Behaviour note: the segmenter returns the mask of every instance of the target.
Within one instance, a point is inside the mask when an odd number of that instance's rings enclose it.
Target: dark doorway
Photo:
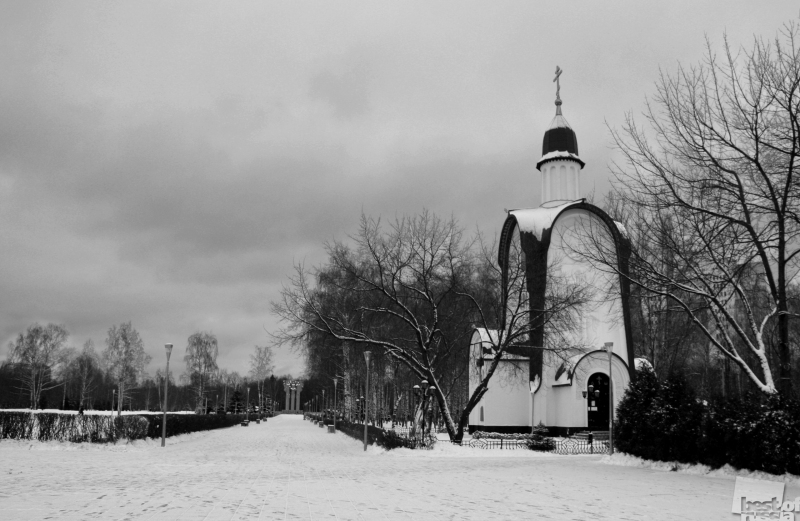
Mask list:
[[[588,422],[588,428],[591,430],[608,430],[609,426],[609,379],[607,375],[600,373],[596,373],[590,376],[587,385],[587,391],[590,385],[593,387],[593,392],[587,396]],[[600,391],[598,397],[596,390]]]

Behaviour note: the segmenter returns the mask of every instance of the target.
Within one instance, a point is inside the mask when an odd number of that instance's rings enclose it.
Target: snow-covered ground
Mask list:
[[[433,451],[383,450],[371,446],[365,454],[360,443],[340,433],[331,434],[296,415],[284,415],[259,424],[169,438],[163,450],[159,440],[103,445],[0,441],[0,520],[65,519],[223,520],[246,519],[479,520],[532,519],[579,520],[630,519],[669,520],[680,519],[729,520],[734,478],[721,472],[713,475],[644,467],[636,461],[598,456],[561,456],[518,450],[480,450],[440,444]],[[787,499],[800,495],[797,481],[787,484]]]

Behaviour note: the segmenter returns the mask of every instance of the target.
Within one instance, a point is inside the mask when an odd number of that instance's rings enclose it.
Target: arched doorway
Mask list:
[[[608,376],[602,373],[595,373],[588,378],[587,385],[587,391],[590,385],[593,389],[592,395],[587,395],[588,427],[591,430],[608,430],[609,424],[609,380]],[[600,391],[598,397],[596,390]]]

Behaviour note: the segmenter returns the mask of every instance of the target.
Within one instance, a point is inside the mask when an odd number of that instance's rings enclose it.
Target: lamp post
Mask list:
[[[245,408],[246,420],[249,424],[249,414],[250,416],[249,409],[249,403],[250,405],[249,398],[249,390],[250,392],[249,382],[245,381],[245,383],[247,387]]]
[[[612,365],[613,342],[607,342],[603,345],[608,354],[609,366],[609,454],[613,454],[613,418],[614,414],[613,399]]]
[[[364,421],[364,451],[368,450],[367,449],[368,433],[368,419],[369,387],[370,364],[371,352],[369,351],[365,351],[364,354],[366,365],[366,394],[367,398],[364,404],[365,408]]]
[[[169,372],[169,362],[173,344],[167,343],[165,346],[166,356],[167,360],[166,365],[165,381],[164,398],[163,417],[162,424],[162,435],[161,446],[164,447],[165,445],[166,430],[167,414],[167,404]]]
[[[336,429],[336,425],[337,403],[337,378],[333,377],[334,389],[334,399],[333,420],[333,426],[334,432]]]

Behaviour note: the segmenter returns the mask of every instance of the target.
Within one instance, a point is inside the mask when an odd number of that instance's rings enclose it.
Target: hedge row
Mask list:
[[[376,444],[388,450],[399,448],[417,448],[418,440],[401,435],[391,430],[385,430],[374,426],[368,425],[367,430],[368,445]],[[336,425],[336,429],[355,439],[363,441],[364,435],[364,424],[350,422],[342,420],[337,420]],[[425,448],[430,448],[436,443],[436,437],[430,433],[426,438]]]
[[[81,415],[50,413],[6,412],[0,411],[0,439],[24,439],[45,441],[91,442],[95,443],[114,442],[120,439],[144,439],[148,431],[148,420],[141,416],[129,415],[118,417],[95,415]]]
[[[102,443],[115,442],[120,439],[131,439],[157,438],[161,436],[163,415],[126,415],[122,416],[100,415],[83,415],[52,413],[36,413],[17,411],[0,411],[0,439],[22,439],[42,441],[57,441]],[[167,436],[227,427],[240,423],[245,419],[246,415],[211,415],[167,414]]]
[[[233,426],[239,424],[248,417],[246,414],[212,414],[204,415],[182,414],[167,414],[167,437],[194,432],[211,430]],[[162,423],[163,415],[144,415],[148,422],[147,437],[154,438],[160,438],[162,434]],[[254,414],[250,414],[248,419],[255,421],[257,416]]]
[[[650,370],[637,373],[637,380],[630,386],[618,408],[614,435],[615,447],[621,451],[650,460],[705,464],[715,469],[727,464],[736,468],[761,471],[777,474],[800,474],[800,405],[797,401],[775,397],[751,395],[741,400],[730,400],[709,403],[698,399],[683,379],[678,378],[660,382]]]

